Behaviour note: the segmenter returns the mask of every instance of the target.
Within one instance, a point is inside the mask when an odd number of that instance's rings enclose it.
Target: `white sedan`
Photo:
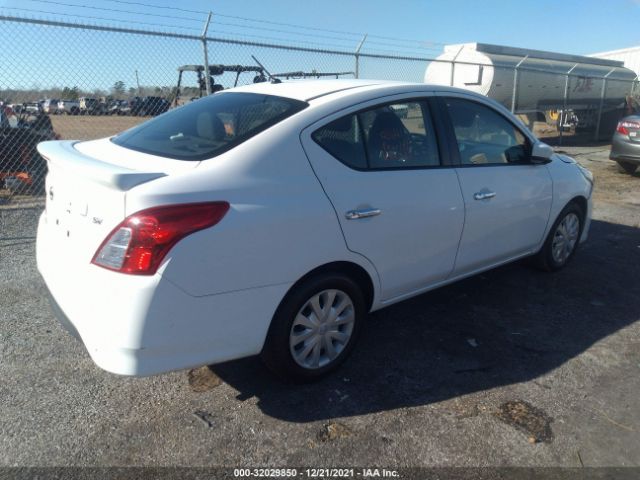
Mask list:
[[[366,322],[367,313],[488,269],[531,255],[547,271],[564,267],[589,232],[593,175],[568,157],[554,153],[503,107],[484,97],[461,90],[433,85],[347,80],[256,84],[220,92],[169,112],[112,138],[82,142],[62,141],[41,143],[38,149],[48,162],[47,202],[38,227],[37,260],[58,317],[81,338],[94,362],[107,371],[127,375],[147,375],[261,354],[269,368],[292,380],[312,380],[336,368],[349,354]]]

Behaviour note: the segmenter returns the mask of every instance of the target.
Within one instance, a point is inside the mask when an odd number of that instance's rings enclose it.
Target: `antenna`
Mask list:
[[[272,84],[273,83],[275,84],[283,82],[281,80],[277,78],[270,74],[270,73],[258,60],[255,56],[251,55],[251,56],[256,63],[261,67],[270,79]]]

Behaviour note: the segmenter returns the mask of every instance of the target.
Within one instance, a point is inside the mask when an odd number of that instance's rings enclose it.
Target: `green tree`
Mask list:
[[[64,87],[62,91],[62,98],[66,100],[77,100],[79,97],[79,87],[75,86],[71,88],[68,87]]]
[[[125,94],[126,88],[126,86],[124,82],[119,80],[115,82],[112,88],[112,92],[115,97],[119,98],[123,98]]]

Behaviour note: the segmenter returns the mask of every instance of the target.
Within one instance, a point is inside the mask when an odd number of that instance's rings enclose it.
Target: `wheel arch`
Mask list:
[[[369,312],[373,304],[375,293],[375,288],[373,279],[367,270],[357,263],[350,261],[336,261],[324,264],[317,267],[308,272],[297,280],[288,290],[281,301],[279,307],[289,295],[293,291],[302,283],[315,276],[332,272],[346,274],[360,286],[366,302],[366,311]]]
[[[584,222],[586,216],[588,212],[588,203],[587,199],[583,196],[581,195],[577,195],[572,198],[566,205],[563,209],[567,206],[573,203],[573,204],[577,204],[578,206],[581,210],[583,214],[583,218],[581,220]]]

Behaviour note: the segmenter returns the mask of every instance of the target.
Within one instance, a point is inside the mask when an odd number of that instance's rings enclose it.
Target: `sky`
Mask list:
[[[208,10],[214,13],[208,35],[345,51],[354,50],[364,34],[369,34],[362,51],[433,58],[441,53],[444,44],[480,42],[582,55],[640,45],[640,0],[548,0],[526,1],[494,0],[324,0],[315,2],[308,0],[112,0],[0,0],[0,15],[14,16],[168,31],[200,35]],[[0,64],[11,66],[0,79],[0,89],[13,85],[78,84],[103,88],[119,79],[132,86],[136,69],[142,84],[175,84],[175,69],[179,64],[202,63],[202,49],[196,42],[171,39],[147,39],[95,32],[83,36],[80,32],[39,26],[1,23],[0,42],[14,47],[0,51]],[[250,55],[255,54],[274,70],[312,67],[323,71],[354,70],[352,59],[247,48],[239,46],[213,45],[209,48],[210,63],[252,63]],[[370,59],[362,68],[377,76],[390,77],[398,73],[384,69],[406,69],[406,80],[419,81],[425,64],[381,65]]]
[[[216,13],[357,33],[365,33],[439,43],[483,42],[577,54],[585,54],[631,46],[640,44],[640,0],[538,0],[534,1],[498,0],[326,0],[319,1],[283,0],[187,0],[180,2],[173,0],[139,0],[139,3],[197,11],[212,11],[214,15],[213,33],[216,23],[243,23],[226,18],[216,18]],[[54,17],[27,11],[34,10],[81,16],[91,16],[145,22],[154,22],[199,29],[198,23],[190,20],[182,20],[178,17],[198,18],[206,16],[167,9],[157,9],[105,0],[62,0],[57,3],[78,4],[95,8],[83,8],[33,0],[0,0],[0,10],[7,14]],[[236,27],[219,25],[218,31],[247,31]],[[148,16],[149,13],[164,14],[169,18]],[[261,31],[256,33],[275,36],[277,32]],[[111,10],[129,10],[140,14],[122,13]]]

